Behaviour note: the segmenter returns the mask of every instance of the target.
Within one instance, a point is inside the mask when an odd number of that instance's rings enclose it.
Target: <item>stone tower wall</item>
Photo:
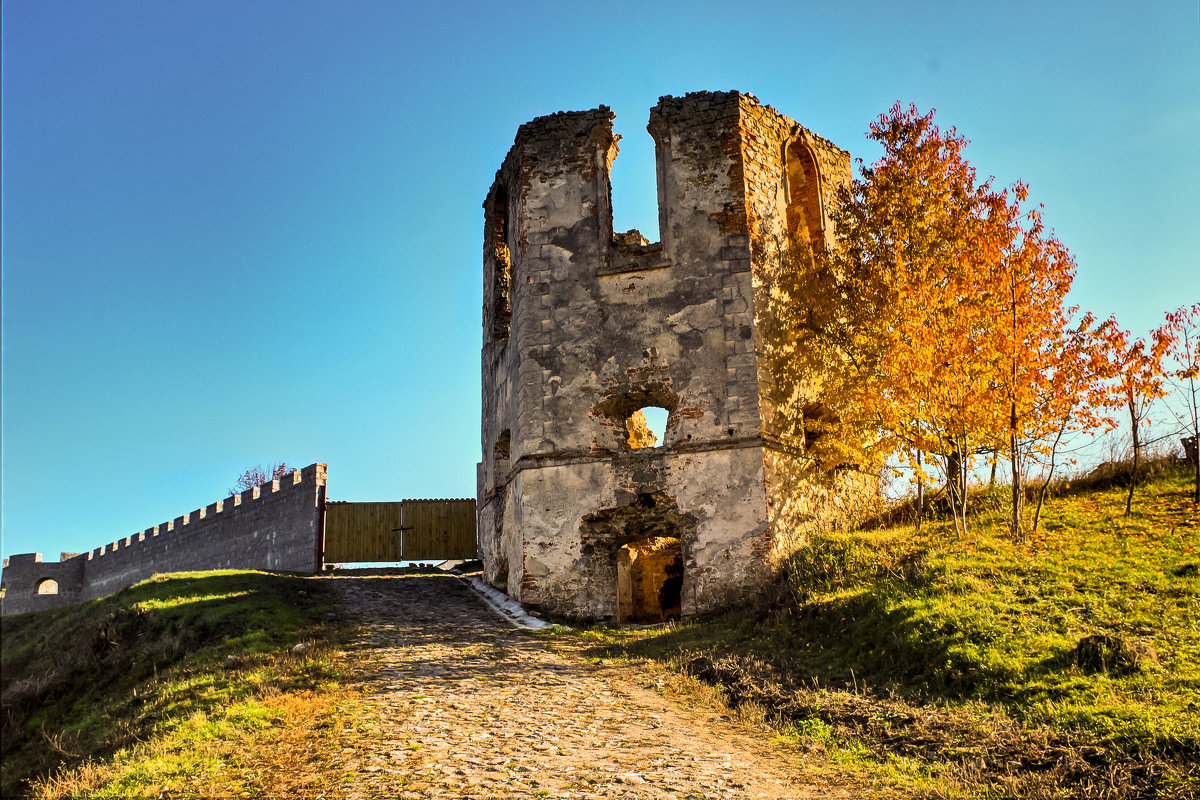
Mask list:
[[[685,616],[728,604],[762,582],[777,533],[772,530],[760,384],[766,377],[758,354],[768,345],[759,321],[771,313],[764,288],[771,277],[769,238],[782,238],[802,203],[783,190],[787,143],[808,132],[747,94],[731,92],[664,97],[650,115],[649,130],[656,144],[661,242],[649,243],[634,233],[613,235],[608,172],[618,151],[609,109],[555,114],[523,125],[485,201],[482,463],[479,467],[479,544],[487,579],[521,601],[572,616],[604,618],[617,614],[617,551],[625,544],[661,536],[679,539],[683,565],[680,605]],[[669,412],[664,444],[658,448],[632,449],[626,441],[628,415],[644,406],[661,406]],[[846,153],[831,147],[829,157],[848,166]]]

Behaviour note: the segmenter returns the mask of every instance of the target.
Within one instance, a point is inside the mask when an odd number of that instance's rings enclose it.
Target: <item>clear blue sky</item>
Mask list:
[[[329,497],[348,501],[474,495],[479,436],[482,200],[520,124],[540,114],[610,105],[625,141],[613,175],[616,225],[656,235],[653,149],[645,121],[659,95],[718,89],[746,90],[868,161],[878,156],[863,140],[867,123],[897,100],[937,108],[939,121],[972,139],[967,157],[1003,185],[1022,178],[1080,264],[1074,301],[1140,332],[1159,324],[1163,311],[1200,299],[1200,155],[1200,15],[1195,0],[1130,5],[1126,2],[609,2],[404,2],[5,0],[3,10],[2,554],[87,550],[223,498],[245,467],[276,460],[329,463]]]

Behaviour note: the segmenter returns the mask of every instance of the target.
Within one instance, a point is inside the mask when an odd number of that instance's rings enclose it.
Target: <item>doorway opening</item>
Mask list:
[[[656,536],[628,543],[617,550],[617,583],[618,605],[617,622],[622,623],[655,623],[679,618],[681,614],[681,594],[683,578],[683,564],[680,540],[674,537]]]

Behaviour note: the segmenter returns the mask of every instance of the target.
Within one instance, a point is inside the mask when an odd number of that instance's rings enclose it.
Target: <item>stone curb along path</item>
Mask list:
[[[337,756],[346,778],[337,796],[348,799],[393,797],[518,798],[787,798],[852,797],[843,786],[819,787],[799,782],[800,756],[777,749],[740,727],[718,709],[688,708],[659,688],[662,681],[633,664],[600,665],[552,652],[533,632],[501,624],[463,580],[449,575],[414,575],[395,577],[330,577],[344,610],[362,626],[363,634],[350,650],[356,688],[363,693],[364,710],[358,737]]]
[[[467,583],[495,613],[515,627],[536,630],[552,627],[552,624],[529,614],[520,603],[491,586],[485,583],[476,575],[463,578]]]

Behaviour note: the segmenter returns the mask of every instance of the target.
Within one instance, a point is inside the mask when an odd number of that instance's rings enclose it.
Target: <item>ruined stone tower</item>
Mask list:
[[[849,154],[744,92],[697,93],[660,99],[647,127],[655,141],[661,242],[649,243],[635,231],[613,235],[609,172],[618,149],[609,108],[546,115],[521,126],[485,201],[482,462],[478,468],[478,538],[486,579],[523,603],[572,617],[642,621],[694,614],[734,603],[766,578],[773,553],[787,533],[828,511],[828,476],[807,451],[803,414],[815,415],[814,381],[786,376],[774,365],[789,348],[780,310],[793,301],[776,289],[781,274],[803,260],[780,256],[789,247],[825,247],[829,236],[828,207],[837,186],[850,180]],[[668,417],[662,442],[644,436],[641,408],[665,408]]]

